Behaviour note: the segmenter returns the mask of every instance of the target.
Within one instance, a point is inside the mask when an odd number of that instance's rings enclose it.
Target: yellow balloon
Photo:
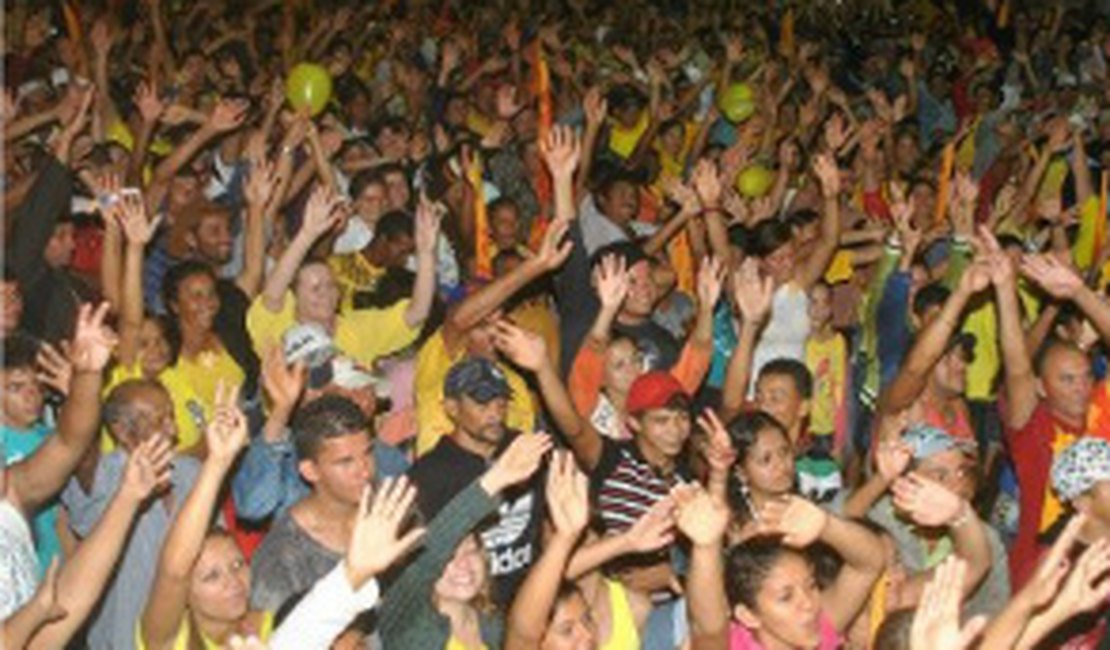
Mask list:
[[[295,66],[288,75],[286,86],[286,97],[290,105],[295,109],[299,111],[307,107],[310,115],[315,116],[322,112],[330,99],[332,91],[332,80],[327,71],[320,65],[309,63],[302,63]]]
[[[747,167],[738,174],[736,182],[736,186],[739,192],[744,196],[750,198],[759,198],[765,195],[770,189],[774,181],[774,176],[772,172],[761,165],[755,164]]]
[[[749,118],[755,111],[754,93],[751,87],[745,83],[738,83],[730,85],[719,99],[719,106],[723,115],[731,122],[736,123],[742,122]]]

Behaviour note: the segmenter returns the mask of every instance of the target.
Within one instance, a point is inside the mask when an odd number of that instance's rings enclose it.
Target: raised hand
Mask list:
[[[610,254],[603,257],[600,263],[594,271],[594,282],[602,310],[611,313],[618,312],[626,297],[629,289],[629,280],[625,257]]]
[[[588,127],[598,128],[605,120],[607,116],[608,106],[600,87],[594,86],[589,89],[584,98],[584,109]]]
[[[37,378],[39,382],[54,390],[64,397],[68,396],[73,374],[73,366],[67,355],[60,351],[48,342],[44,342],[40,347],[36,357],[36,363],[38,367]],[[68,349],[68,342],[62,342],[63,349]]]
[[[1034,608],[1039,609],[1046,606],[1056,598],[1072,566],[1068,558],[1081,530],[1087,521],[1086,515],[1078,512],[1068,523],[1056,541],[1040,561],[1031,579],[1018,595],[1019,598],[1028,598]]]
[[[997,287],[1012,286],[1015,280],[1015,273],[1014,266],[1010,258],[1002,249],[994,235],[987,226],[981,226],[977,237],[973,240],[973,244],[979,249],[979,253],[985,260],[992,283]]]
[[[951,525],[964,516],[969,516],[969,505],[954,493],[932,480],[914,472],[897,480],[892,487],[895,506],[908,514],[916,524],[930,527]]]
[[[564,242],[563,240],[569,228],[569,223],[565,220],[556,220],[548,226],[537,254],[528,260],[532,264],[538,265],[541,271],[546,272],[552,271],[562,266],[571,253],[574,243],[569,239]]]
[[[898,440],[887,440],[880,443],[876,453],[876,468],[879,474],[887,484],[892,484],[906,471],[912,458],[912,449],[905,443]]]
[[[494,342],[498,350],[514,363],[522,368],[536,373],[549,359],[545,342],[542,336],[523,329],[503,319],[495,324]]]
[[[250,105],[246,100],[223,99],[218,102],[207,118],[205,126],[213,131],[220,133],[231,131],[240,127],[245,122]]]
[[[324,185],[319,185],[310,196],[306,205],[299,235],[303,232],[310,240],[314,241],[338,226],[344,219],[344,202],[342,198]]]
[[[217,463],[226,470],[235,460],[239,453],[247,445],[248,435],[246,418],[237,404],[238,389],[226,386],[222,381],[217,385],[214,412],[205,432],[205,438],[209,459]]]
[[[403,477],[386,479],[375,491],[369,484],[364,489],[345,560],[345,569],[349,583],[356,590],[360,589],[366,582],[383,572],[412,550],[421,540],[426,530],[422,527],[414,528],[401,535],[401,527],[411,514],[417,490]]]
[[[1104,603],[1110,596],[1110,577],[1106,576],[1110,568],[1110,543],[1103,539],[1098,539],[1083,552],[1064,584],[1058,596],[1058,604],[1064,607],[1066,611],[1072,614],[1092,611]]]
[[[743,261],[734,275],[733,288],[734,303],[740,312],[745,322],[755,324],[764,322],[770,314],[773,301],[774,290],[773,279],[769,277],[761,277],[756,259],[749,257]]]
[[[627,530],[622,534],[627,541],[629,553],[648,553],[656,551],[673,543],[675,530],[675,502],[671,496],[658,501]]]
[[[539,468],[544,457],[554,444],[547,434],[536,433],[518,435],[501,456],[497,458],[491,467],[481,479],[481,483],[487,494],[494,495],[508,487],[522,482],[531,477]]]
[[[112,351],[118,342],[118,336],[104,324],[110,307],[109,302],[103,302],[95,308],[89,303],[82,304],[79,309],[74,337],[70,344],[70,359],[75,373],[100,373],[108,363]]]
[[[250,205],[265,209],[274,198],[275,193],[280,181],[276,165],[263,155],[259,155],[257,153],[251,157],[250,167],[244,189],[245,198]]]
[[[702,159],[696,164],[691,177],[691,181],[701,203],[704,208],[718,207],[723,189],[717,166],[712,160]]]
[[[725,275],[724,265],[718,258],[711,256],[704,259],[698,270],[696,287],[699,304],[699,309],[712,310],[719,299],[722,291]]]
[[[141,503],[154,493],[170,485],[172,470],[171,462],[174,456],[174,441],[164,436],[155,433],[149,437],[129,454],[122,483],[120,489],[121,496],[131,499],[134,503]]]
[[[166,109],[166,105],[159,96],[157,87],[153,82],[147,81],[143,81],[137,88],[134,97],[134,102],[143,121],[148,124],[152,124],[158,121]]]
[[[827,199],[831,199],[839,196],[841,183],[839,169],[834,158],[827,154],[820,154],[815,157],[813,166],[814,172],[820,183],[823,196]]]
[[[554,178],[568,178],[573,175],[578,165],[581,155],[581,145],[578,137],[570,127],[557,125],[552,128],[543,141],[539,143],[541,156]]]
[[[936,569],[931,580],[925,587],[912,623],[910,637],[910,650],[933,650],[937,648],[960,650],[970,647],[986,625],[986,618],[978,615],[961,628],[960,621],[960,607],[967,568],[967,562],[950,555]]]
[[[446,210],[443,205],[429,199],[425,193],[420,193],[415,214],[415,247],[417,255],[424,254],[435,256],[443,217]]]
[[[141,193],[136,192],[122,193],[117,205],[116,217],[128,242],[135,245],[144,246],[152,240],[162,220],[161,214],[152,220],[148,219],[145,202]]]
[[[1023,275],[1034,282],[1055,298],[1060,299],[1073,299],[1085,285],[1083,280],[1073,268],[1051,255],[1039,255],[1027,255],[1023,257],[1020,266],[1020,270]]]
[[[291,365],[287,365],[281,346],[275,345],[266,353],[261,370],[263,387],[272,404],[272,408],[288,412],[292,411],[300,397],[306,384],[307,370],[304,363],[299,361]]]
[[[498,117],[503,120],[509,120],[518,114],[525,105],[517,98],[517,90],[515,86],[511,84],[505,84],[498,88],[496,99],[496,109]]]
[[[588,479],[578,468],[572,454],[566,451],[555,451],[553,455],[547,478],[546,495],[548,508],[555,530],[555,535],[576,540],[588,524],[590,512]]]
[[[760,532],[782,534],[784,543],[790,546],[801,548],[808,546],[819,538],[829,521],[829,514],[820,507],[801,497],[791,496],[765,504],[759,516]]]
[[[707,407],[702,415],[698,417],[697,424],[706,434],[706,443],[703,451],[712,473],[719,475],[728,473],[736,457],[736,453],[733,447],[731,439],[725,427],[713,409]]]
[[[730,516],[728,506],[720,498],[710,494],[698,483],[678,485],[671,492],[676,508],[676,526],[695,546],[708,546],[720,543],[728,527]]]

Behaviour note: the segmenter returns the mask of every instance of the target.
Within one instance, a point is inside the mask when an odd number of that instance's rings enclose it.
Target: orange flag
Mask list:
[[[795,36],[795,20],[793,7],[787,9],[782,21],[779,40],[781,52],[788,54],[794,52]]]
[[[62,3],[62,9],[64,17],[64,21],[66,25],[69,36],[75,43],[79,44],[83,41],[83,36],[80,21],[75,9],[69,1]]]
[[[483,279],[492,279],[493,275],[492,259],[493,255],[489,223],[482,178],[482,168],[480,159],[475,152],[471,166],[465,171],[474,193],[475,247],[476,275]]]
[[[537,134],[539,142],[543,142],[550,132],[553,124],[553,109],[550,84],[550,75],[541,39],[537,38],[534,43],[534,54],[535,72],[533,88],[537,101]],[[529,240],[530,248],[537,249],[546,231],[550,207],[553,196],[552,181],[545,166],[541,165],[534,183],[534,187],[540,212],[533,220]]]
[[[944,218],[948,202],[950,191],[951,178],[955,160],[956,142],[953,140],[946,145],[943,152],[941,172],[938,180],[937,195],[934,219],[934,224],[939,224]]]
[[[1010,15],[1010,0],[1003,0],[1003,1],[998,10],[997,19],[997,23],[1000,28],[1005,28],[1008,26]]]

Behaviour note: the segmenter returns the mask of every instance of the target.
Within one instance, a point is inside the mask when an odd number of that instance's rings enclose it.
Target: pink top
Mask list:
[[[729,650],[764,650],[763,646],[757,641],[754,634],[741,624],[732,623],[730,627],[730,633]],[[821,613],[818,620],[820,639],[815,650],[836,650],[842,646],[841,638],[829,616]]]

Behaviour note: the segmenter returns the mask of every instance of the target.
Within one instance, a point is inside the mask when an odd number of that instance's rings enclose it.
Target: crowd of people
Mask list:
[[[1110,648],[1110,323],[1107,188],[1110,175],[1110,4],[1103,0],[454,1],[244,0],[4,0],[3,251],[0,321],[0,647],[93,649],[316,648],[580,650]],[[301,65],[315,73],[306,101]]]

